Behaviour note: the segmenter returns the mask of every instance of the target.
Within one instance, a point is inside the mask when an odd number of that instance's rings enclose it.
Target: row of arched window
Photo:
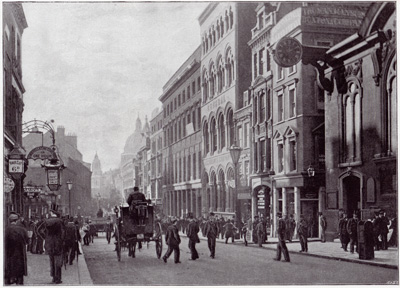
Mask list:
[[[203,124],[203,141],[204,145],[203,150],[206,156],[209,153],[213,154],[217,151],[221,151],[223,148],[233,146],[235,139],[233,115],[233,110],[229,109],[227,113],[226,121],[223,113],[221,113],[216,117],[211,117],[211,119]]]
[[[203,54],[207,53],[224,35],[226,33],[233,27],[233,14],[232,9],[233,8],[229,7],[229,10],[226,10],[224,15],[219,17],[217,20],[215,25],[212,25],[202,38],[202,48]]]
[[[235,77],[234,71],[235,63],[232,51],[229,47],[226,51],[224,58],[220,53],[217,57],[216,66],[212,60],[208,68],[204,67],[202,73],[203,99],[203,103],[207,102],[210,99],[214,98],[215,96],[231,86]]]

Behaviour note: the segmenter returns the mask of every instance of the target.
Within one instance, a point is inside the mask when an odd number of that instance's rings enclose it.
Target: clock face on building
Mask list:
[[[286,37],[279,40],[279,41],[276,46],[274,57],[275,62],[279,65],[283,67],[290,67],[296,64],[302,59],[302,55],[303,51],[301,43],[297,40],[293,38]]]

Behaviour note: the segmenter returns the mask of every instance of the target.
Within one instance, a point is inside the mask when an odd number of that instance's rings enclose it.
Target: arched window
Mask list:
[[[348,84],[348,89],[347,93],[343,96],[342,112],[343,118],[343,147],[342,151],[344,151],[342,161],[348,163],[350,162],[361,161],[361,101],[362,97],[360,88],[358,82],[354,81],[350,81]]]
[[[203,130],[204,147],[205,154],[207,155],[210,151],[209,134],[208,124],[209,123],[205,122]]]
[[[398,146],[397,137],[398,133],[397,126],[397,81],[396,71],[397,65],[396,57],[394,57],[390,64],[386,82],[386,93],[385,97],[386,107],[384,105],[384,110],[386,131],[386,144],[385,151],[388,156],[393,155],[397,156],[397,150]]]
[[[216,150],[217,152],[217,134],[216,123],[215,118],[213,118],[210,123],[210,127],[212,140],[211,146],[212,144],[212,152],[213,154]]]
[[[229,28],[229,20],[228,11],[225,11],[225,18],[226,28],[226,32],[228,32]]]
[[[216,28],[216,32],[217,42],[220,38],[220,27],[219,20],[217,20]]]
[[[227,80],[227,86],[229,87],[231,86],[234,79],[234,62],[232,53],[231,49],[229,49],[226,55],[226,61],[224,61],[228,64],[226,64]]]
[[[218,92],[221,93],[223,89],[224,85],[224,76],[225,78],[224,71],[224,67],[222,57],[221,57],[218,62],[218,78],[217,76],[218,82]]]
[[[220,27],[220,31],[221,39],[224,35],[224,22],[222,16],[220,19],[220,24],[221,22]]]
[[[230,9],[229,15],[230,25],[230,29],[234,28],[233,27],[233,13],[231,7]]]
[[[209,87],[209,92],[210,98],[214,97],[216,89],[216,73],[214,64],[211,64],[210,67]]]
[[[260,116],[259,123],[263,123],[265,120],[265,94],[263,91],[260,96]]]
[[[205,103],[207,102],[208,94],[208,75],[206,70],[204,70],[203,75],[203,102]]]
[[[228,120],[229,138],[229,143],[228,147],[230,147],[235,143],[234,126],[233,115],[233,111],[234,110],[230,109],[227,116]]]
[[[220,144],[220,149],[224,148],[225,146],[225,136],[226,138],[225,128],[224,117],[222,113],[221,113],[218,124],[219,128]]]

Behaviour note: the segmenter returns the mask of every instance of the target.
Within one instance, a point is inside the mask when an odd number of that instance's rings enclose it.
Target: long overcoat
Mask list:
[[[24,276],[27,276],[27,265],[26,246],[29,240],[27,230],[23,227],[19,225],[11,224],[5,229],[5,247],[6,257],[5,278],[15,278]]]

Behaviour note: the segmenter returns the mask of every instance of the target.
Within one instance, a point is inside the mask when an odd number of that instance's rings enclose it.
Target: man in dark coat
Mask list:
[[[64,230],[64,226],[63,221],[59,218],[60,214],[55,210],[50,210],[51,217],[45,220],[46,233],[45,244],[46,253],[49,255],[50,260],[51,276],[53,277],[52,282],[56,284],[62,283],[62,273],[61,275],[62,270],[61,268],[63,264],[63,252]]]
[[[266,229],[263,219],[263,217],[262,216],[256,227],[256,231],[258,243],[259,247],[262,247],[263,242],[264,244],[264,240],[266,233]]]
[[[292,242],[293,235],[295,230],[296,223],[293,217],[293,214],[290,214],[290,217],[286,219],[285,218],[286,230],[286,239],[290,242]]]
[[[380,218],[379,225],[379,230],[382,242],[381,244],[382,248],[382,250],[387,250],[388,246],[388,243],[387,236],[389,232],[388,226],[390,223],[389,219],[386,217],[385,212],[384,210],[380,210],[379,213],[379,220]]]
[[[237,228],[233,225],[232,220],[228,219],[225,225],[221,228],[225,230],[225,242],[227,245],[229,237],[230,238],[232,238],[232,243],[234,243],[235,230],[237,230]]]
[[[319,212],[320,221],[321,231],[321,242],[324,243],[326,242],[326,236],[327,222],[326,217],[321,213],[323,212]]]
[[[134,187],[133,190],[134,191],[130,193],[127,200],[128,205],[131,206],[132,202],[135,201],[146,201],[145,195],[143,193],[139,192],[139,188],[138,187]]]
[[[179,257],[180,259],[180,254],[179,245],[181,242],[178,229],[177,226],[177,219],[173,219],[172,221],[172,225],[170,225],[167,229],[165,237],[165,240],[168,246],[168,249],[166,253],[162,258],[165,263],[167,263],[167,260],[170,255],[174,252],[174,261],[177,265],[177,263],[181,263]]]
[[[212,211],[209,216],[209,220],[207,222],[205,226],[205,237],[207,237],[208,241],[208,247],[210,251],[210,256],[213,260],[215,257],[216,240],[218,233],[219,233],[217,224],[214,217],[214,213]]]
[[[290,262],[290,258],[288,250],[286,246],[285,240],[286,230],[285,220],[282,219],[282,214],[281,212],[277,212],[277,233],[278,238],[276,258],[273,258],[274,260],[279,261],[281,260],[281,253],[283,253],[284,257],[284,262]]]
[[[339,221],[339,236],[343,250],[347,252],[347,247],[350,240],[349,235],[347,231],[347,223],[348,221],[347,214],[344,212],[341,217],[342,217]]]
[[[258,243],[257,230],[256,228],[259,222],[259,217],[257,214],[254,218],[254,220],[252,224],[252,235],[253,241],[254,243]]]
[[[4,272],[5,284],[7,285],[15,283],[21,285],[23,284],[23,276],[27,276],[27,265],[26,250],[26,246],[29,240],[27,231],[23,226],[18,225],[19,215],[15,213],[10,213],[9,220],[10,224],[8,226],[5,230],[5,266]]]
[[[74,260],[77,246],[77,240],[78,242],[76,228],[72,217],[67,220],[65,227],[64,252],[66,255],[66,261],[68,260],[69,265],[72,265]]]
[[[305,215],[300,215],[300,220],[298,226],[298,234],[300,239],[301,249],[299,252],[308,252],[308,233],[309,229],[308,228],[308,224],[304,216]]]
[[[189,222],[187,230],[187,236],[189,240],[189,244],[188,245],[191,252],[191,260],[195,260],[199,258],[198,252],[197,251],[195,247],[196,243],[200,243],[200,240],[198,236],[199,228],[199,226],[197,222],[193,217],[194,216],[190,215],[188,216]]]
[[[114,230],[113,224],[110,217],[108,217],[107,220],[105,229],[106,231],[106,237],[108,244],[110,244],[111,238],[112,233]]]
[[[358,252],[358,241],[357,228],[359,220],[358,219],[358,212],[354,210],[353,217],[348,220],[347,227],[347,231],[349,235],[350,239],[350,253],[354,253],[354,245],[356,248],[356,252]]]

